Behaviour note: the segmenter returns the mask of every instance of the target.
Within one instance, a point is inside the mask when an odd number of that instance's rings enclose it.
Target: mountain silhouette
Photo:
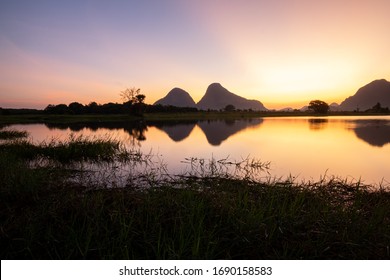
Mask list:
[[[356,94],[345,99],[340,105],[338,109],[345,111],[352,111],[357,110],[364,111],[373,107],[379,102],[382,107],[390,107],[390,82],[384,79],[376,80],[360,88],[356,93]]]
[[[159,105],[157,104],[165,105],[169,105],[179,107],[196,107],[196,104],[188,92],[187,92],[182,89],[175,87],[177,88],[174,88],[164,97],[155,102],[154,105]]]
[[[339,104],[338,104],[334,102],[329,105],[329,110],[332,111],[340,111]]]
[[[254,100],[249,100],[230,92],[219,83],[212,83],[207,89],[205,94],[202,98],[197,104],[197,108],[206,110],[209,109],[217,110],[224,109],[228,105],[233,105],[237,109],[248,109],[265,111],[267,110],[260,101]]]

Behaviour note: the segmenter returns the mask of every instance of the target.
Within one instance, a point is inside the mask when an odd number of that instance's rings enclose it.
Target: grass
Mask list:
[[[29,140],[23,139],[4,143],[0,145],[0,153],[12,154],[21,159],[29,160],[45,158],[63,163],[74,161],[81,161],[85,160],[102,161],[113,160],[114,155],[116,155],[120,149],[120,145],[119,141],[108,139],[92,139],[81,136],[77,137],[70,135],[68,140],[64,141],[60,141],[52,140],[48,142],[43,142],[39,144],[34,144]]]
[[[26,138],[28,135],[29,134],[25,131],[9,130],[0,130],[0,140],[8,140],[22,138]]]
[[[70,180],[76,170],[69,169],[69,160],[82,162],[89,160],[100,162],[130,155],[123,152],[115,142],[106,140],[74,138],[62,143],[34,144],[18,140],[0,144],[0,259],[390,259],[390,192],[383,188],[372,189],[358,182],[350,182],[332,177],[316,182],[269,181],[261,182],[246,177],[242,179],[218,173],[215,169],[210,173],[205,172],[198,176],[181,176],[170,181],[153,179],[149,188],[143,189],[128,187],[107,189],[98,182],[87,186],[78,181]],[[36,166],[30,164],[38,157],[49,158],[48,164]],[[140,156],[129,158],[134,161],[141,160]],[[84,172],[82,168],[76,172]]]

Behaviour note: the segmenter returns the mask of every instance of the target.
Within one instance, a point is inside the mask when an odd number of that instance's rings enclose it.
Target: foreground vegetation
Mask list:
[[[358,182],[349,182],[334,178],[325,179],[319,182],[298,183],[287,180],[262,182],[254,180],[249,176],[240,179],[224,173],[212,172],[197,176],[171,177],[171,180],[152,180],[153,173],[138,174],[150,178],[148,188],[139,188],[133,184],[120,188],[108,188],[99,181],[87,184],[83,181],[73,180],[75,174],[87,172],[83,165],[90,162],[94,163],[142,160],[142,155],[133,158],[133,152],[124,150],[119,143],[109,139],[71,138],[67,141],[33,144],[27,140],[10,140],[0,144],[0,253],[1,259],[390,259],[390,191],[381,188],[373,189]]]

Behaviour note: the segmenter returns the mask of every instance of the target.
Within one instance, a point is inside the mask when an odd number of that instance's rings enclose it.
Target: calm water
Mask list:
[[[302,180],[317,180],[326,174],[354,180],[362,179],[365,183],[371,183],[390,182],[390,117],[334,117],[318,118],[302,117],[280,118],[262,118],[249,120],[221,121],[207,121],[166,123],[158,122],[134,124],[110,123],[59,125],[34,124],[30,125],[13,125],[11,128],[29,131],[32,139],[37,142],[53,139],[67,139],[70,133],[77,135],[109,137],[122,140],[129,146],[139,147],[143,152],[157,155],[167,166],[169,172],[179,173],[189,165],[183,162],[187,158],[221,159],[226,158],[237,160],[249,157],[271,162],[270,176],[275,177],[283,177],[292,176]]]

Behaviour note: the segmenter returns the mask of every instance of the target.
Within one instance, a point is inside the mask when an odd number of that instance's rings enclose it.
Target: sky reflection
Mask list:
[[[369,183],[377,183],[384,179],[389,182],[390,167],[388,163],[390,152],[390,117],[345,117],[311,118],[304,117],[300,118],[269,118],[249,120],[223,121],[205,121],[170,124],[159,123],[139,125],[121,124],[102,124],[86,125],[74,124],[66,126],[51,124],[47,126],[41,124],[29,125],[13,125],[15,129],[28,130],[35,142],[49,141],[53,138],[59,140],[67,140],[70,134],[118,139],[130,147],[135,147],[140,149],[144,152],[158,155],[171,172],[178,173],[185,167],[183,163],[185,158],[224,159],[241,160],[248,157],[255,158],[265,162],[271,162],[271,176],[286,178],[290,175],[299,179],[312,180],[317,180],[326,174],[357,180],[361,178]]]

